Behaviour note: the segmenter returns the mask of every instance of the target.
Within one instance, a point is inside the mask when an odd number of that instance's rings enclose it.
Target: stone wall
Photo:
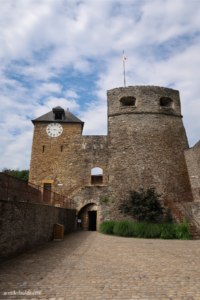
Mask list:
[[[91,206],[87,207],[84,213],[88,212],[86,211],[94,210],[93,208],[94,206],[97,213],[97,231],[101,222],[110,219],[109,216],[110,206],[103,203],[102,201],[104,197],[108,194],[107,186],[96,185],[96,186],[89,185],[87,186],[83,186],[78,192],[71,196],[75,203],[76,211],[77,209],[77,214],[86,206],[93,204],[93,206]],[[84,214],[83,218],[86,215]]]
[[[192,189],[196,189],[196,188],[200,187],[200,141],[197,143],[191,148],[187,150],[185,150],[185,157],[187,165],[190,181]]]
[[[107,180],[107,136],[82,136],[82,124],[62,123],[63,128],[63,132],[59,137],[54,138],[47,135],[46,130],[48,123],[42,122],[37,122],[35,125],[32,148],[29,182],[42,186],[46,181],[47,183],[52,182],[52,187],[54,192],[61,193],[65,196],[71,195],[71,191],[77,190],[83,185],[91,185],[91,168],[100,167],[104,170],[103,179],[103,183],[105,184]],[[63,184],[62,191],[58,189],[58,184]],[[43,150],[43,145],[44,147],[44,153]]]
[[[76,226],[76,211],[71,209],[61,208],[46,205],[22,202],[0,200],[0,262],[8,258],[10,258],[32,249],[44,243],[52,240],[53,236],[53,227],[55,223],[63,224],[65,228],[64,234],[74,231]]]

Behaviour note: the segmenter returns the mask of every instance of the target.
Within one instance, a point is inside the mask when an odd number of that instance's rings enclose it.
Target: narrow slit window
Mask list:
[[[83,149],[85,149],[85,142],[83,145]]]
[[[94,143],[94,149],[96,149],[96,145]]]
[[[101,149],[103,149],[103,144],[101,142]]]
[[[63,152],[63,146],[61,146],[61,152]]]
[[[44,144],[43,147],[43,153],[45,149],[45,148]]]

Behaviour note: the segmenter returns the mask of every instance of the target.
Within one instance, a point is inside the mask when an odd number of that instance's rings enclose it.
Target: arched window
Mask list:
[[[126,96],[128,97],[124,97],[120,99],[120,105],[123,106],[135,106],[136,102],[136,98],[134,97]]]
[[[101,168],[97,167],[93,168],[91,170],[91,184],[102,184],[103,182],[103,170]]]
[[[160,100],[160,107],[174,108],[173,107],[173,100],[171,98],[167,97],[161,97]]]

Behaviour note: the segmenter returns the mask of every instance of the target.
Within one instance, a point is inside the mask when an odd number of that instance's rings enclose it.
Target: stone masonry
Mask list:
[[[77,216],[81,214],[81,210],[86,211],[97,209],[97,229],[103,220],[115,219],[119,220],[125,217],[118,213],[118,205],[127,195],[130,189],[134,189],[155,187],[157,192],[167,195],[191,190],[191,167],[187,166],[189,160],[187,156],[190,152],[186,134],[182,120],[179,92],[172,89],[153,86],[131,86],[131,87],[111,89],[107,92],[108,102],[108,136],[83,136],[82,131],[84,123],[70,112],[59,107],[55,108],[50,112],[34,120],[34,129],[29,182],[42,186],[46,183],[51,183],[53,191],[60,193],[71,198],[75,201]],[[52,137],[47,134],[46,129],[50,123],[58,123],[62,125],[63,131],[59,137]],[[91,169],[99,166],[103,171],[103,180],[101,184],[91,184]],[[55,120],[54,110],[63,110],[62,120]],[[109,200],[106,205],[102,199],[107,196]],[[58,190],[58,184],[63,184],[62,190]],[[193,156],[194,165],[197,163]],[[86,212],[84,219],[85,223]]]
[[[61,208],[47,205],[23,202],[0,200],[0,262],[28,251],[47,242],[52,241],[54,224],[57,223],[64,225],[64,235],[75,230],[76,214],[75,209]]]
[[[185,150],[185,158],[186,160],[189,173],[189,176],[192,189],[196,189],[196,188],[200,187],[200,140],[199,142],[195,144],[192,148]]]

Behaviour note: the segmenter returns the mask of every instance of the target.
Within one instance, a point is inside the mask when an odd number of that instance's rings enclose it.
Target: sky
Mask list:
[[[29,169],[33,134],[33,127],[32,120],[50,111],[57,105],[69,110],[85,123],[83,135],[107,135],[107,90],[123,86],[123,72],[122,51],[124,50],[127,58],[126,63],[126,86],[143,85],[152,85],[172,88],[180,91],[183,119],[190,147],[200,140],[200,0],[149,0],[113,1],[97,0],[87,1],[45,0],[0,0],[0,134],[0,170],[4,168],[17,169]]]

